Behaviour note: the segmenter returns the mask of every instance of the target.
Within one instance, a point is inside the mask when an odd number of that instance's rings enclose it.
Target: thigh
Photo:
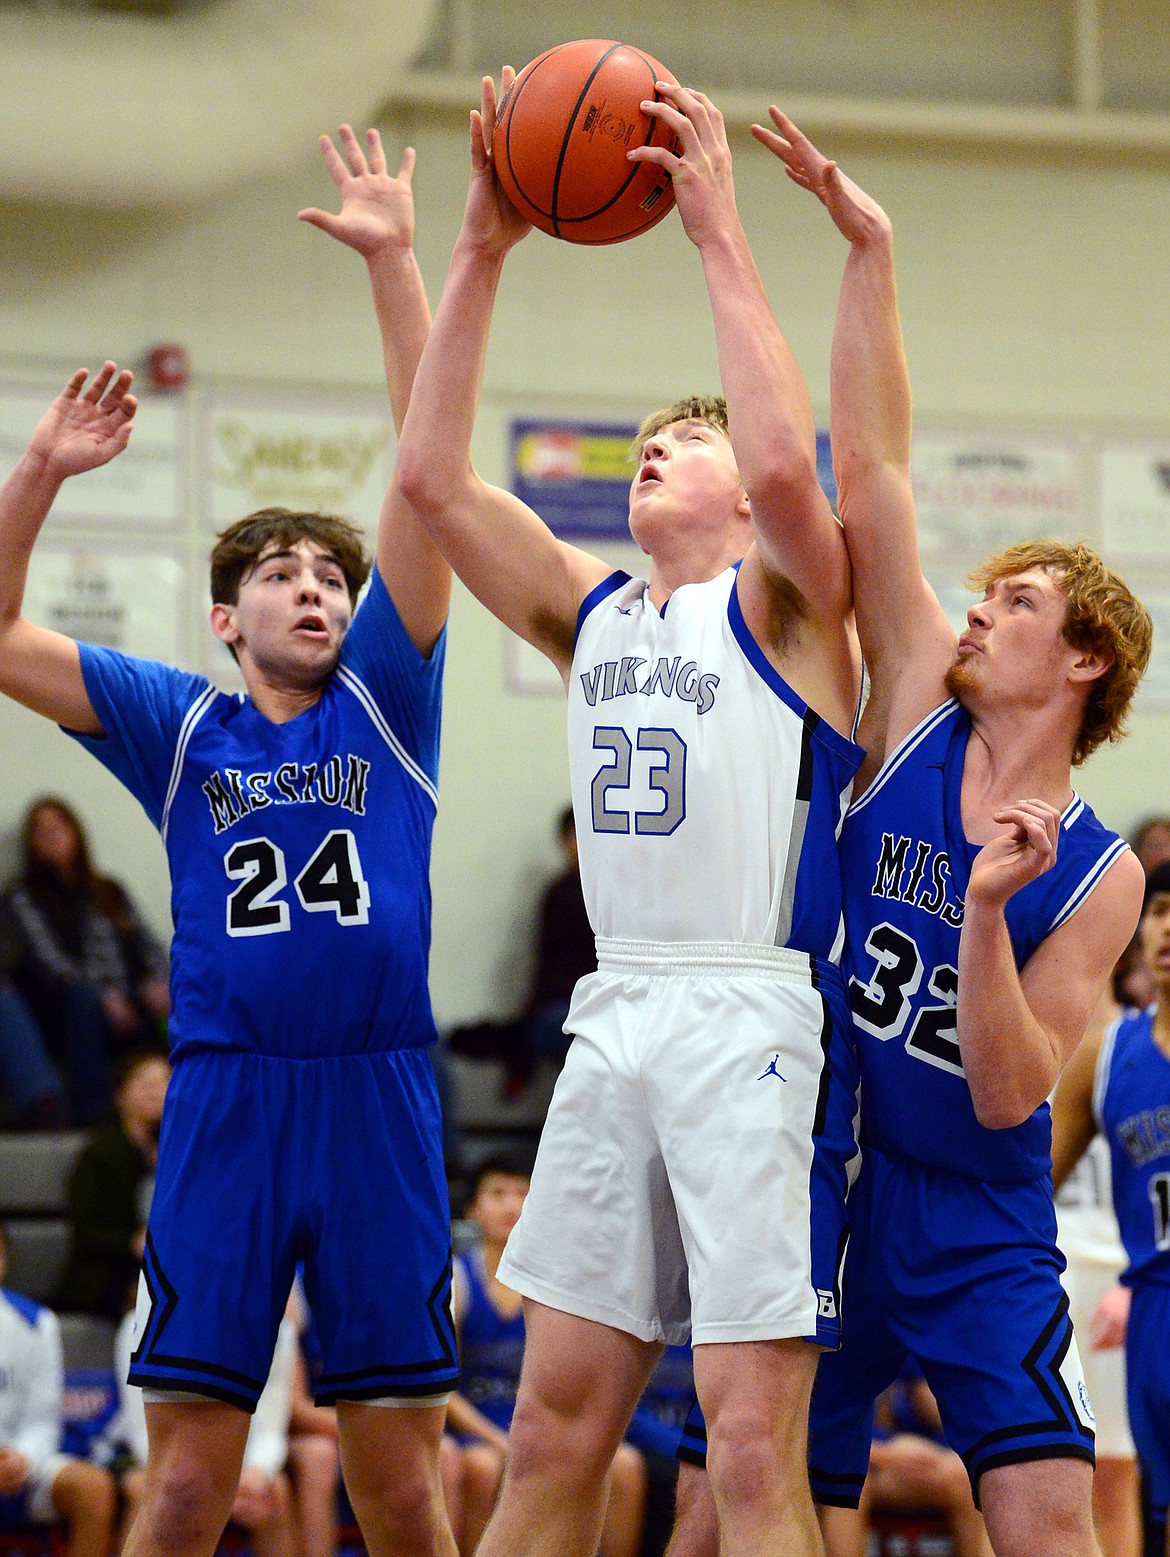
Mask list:
[[[1126,1344],[1127,1387],[1132,1431],[1142,1471],[1143,1496],[1149,1516],[1164,1523],[1170,1506],[1170,1358],[1167,1347],[1170,1336],[1170,1288],[1146,1286],[1134,1288]]]
[[[300,1130],[306,1149],[300,1198],[305,1227],[305,1287],[320,1346],[321,1371],[314,1388],[318,1404],[382,1399],[433,1400],[453,1388],[458,1372],[451,1308],[450,1211],[442,1159],[441,1126],[434,1072],[425,1048],[331,1059],[306,1067],[298,1103]]]
[[[727,976],[676,980],[645,1088],[677,1210],[689,1271],[694,1343],[706,1344],[800,1338],[837,1345],[839,1302],[837,1279],[842,1250],[848,1160],[855,1151],[852,1128],[854,1093],[838,1072],[851,1058],[842,993],[827,978],[824,988],[779,977]]]
[[[277,1331],[295,1272],[296,1232],[291,1177],[297,1154],[289,1105],[289,1062],[268,1060],[255,1055],[197,1055],[179,1061],[169,1087],[139,1293],[129,1379],[133,1383],[152,1390],[185,1390],[253,1411],[267,1378]]]
[[[519,1221],[509,1239],[499,1273],[502,1281],[545,1307],[630,1334],[643,1342],[686,1341],[690,1329],[687,1269],[674,1203],[661,1151],[647,1111],[641,1075],[647,1041],[659,1023],[660,994],[651,979],[596,974],[580,984],[568,1019],[576,1034],[556,1086],[539,1145],[531,1186]]]

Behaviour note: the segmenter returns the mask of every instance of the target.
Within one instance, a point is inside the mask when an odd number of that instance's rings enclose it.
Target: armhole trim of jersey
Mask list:
[[[884,762],[872,782],[861,797],[850,806],[848,814],[852,815],[864,808],[886,783],[896,770],[934,729],[959,706],[956,699],[949,698],[926,716],[916,727],[909,732]]]
[[[579,607],[574,633],[574,648],[582,630],[586,619],[608,596],[632,581],[631,575],[619,569],[610,574],[594,587],[584,598]]]
[[[165,844],[167,840],[170,810],[176,794],[186,753],[193,731],[218,695],[217,688],[209,685],[190,706],[181,724],[169,783],[164,803],[159,830]]]
[[[423,789],[437,809],[438,801],[437,787],[417,761],[411,757],[384,717],[366,686],[354,672],[343,665],[339,665],[336,672],[337,678],[355,697],[360,703],[378,732],[408,774]]]
[[[1123,838],[1115,838],[1113,842],[1095,862],[1078,884],[1065,903],[1054,918],[1048,933],[1050,934],[1066,922],[1086,900],[1107,870],[1121,855],[1129,850],[1129,844]]]
[[[1109,1080],[1117,1036],[1123,1017],[1119,1015],[1110,1022],[1105,1031],[1095,1067],[1091,1105],[1093,1116],[1100,1134],[1107,1135],[1103,1117],[1103,1103]]]
[[[731,581],[726,608],[727,618],[733,635],[747,662],[759,678],[788,709],[804,722],[806,735],[825,745],[839,757],[854,764],[854,771],[863,754],[854,742],[845,737],[805,702],[768,659],[746,623],[738,597],[738,566]]]

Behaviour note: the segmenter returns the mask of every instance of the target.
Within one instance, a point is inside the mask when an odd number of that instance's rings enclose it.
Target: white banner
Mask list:
[[[29,620],[78,640],[113,648],[138,657],[158,660],[181,667],[189,665],[188,610],[185,567],[172,552],[148,549],[123,549],[102,545],[70,544],[46,535],[32,555],[23,609]]]
[[[393,428],[388,409],[379,409],[375,401],[325,399],[279,400],[218,392],[207,400],[200,419],[199,456],[205,524],[217,531],[256,509],[271,506],[336,513],[374,532],[392,469]]]
[[[1165,558],[1170,534],[1170,446],[1169,442],[1158,445],[1104,445],[1099,454],[1099,477],[1104,551],[1112,564],[1119,566],[1128,558]]]
[[[187,407],[186,399],[145,396],[140,400],[128,449],[106,465],[65,481],[49,520],[51,526],[144,526],[173,532],[184,519]],[[0,468],[6,473],[23,453],[31,433],[53,398],[53,391],[25,386],[0,386]]]
[[[924,553],[951,554],[958,550],[975,558],[1022,540],[1050,536],[1072,539],[1091,536],[1095,529],[1089,508],[1084,459],[1079,445],[1070,441],[982,433],[942,434],[923,432],[914,437],[911,466],[920,541]]]

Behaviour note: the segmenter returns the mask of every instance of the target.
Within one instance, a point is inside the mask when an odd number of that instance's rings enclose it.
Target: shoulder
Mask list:
[[[0,1287],[0,1300],[5,1306],[5,1311],[15,1316],[18,1321],[31,1330],[47,1330],[56,1325],[56,1320],[51,1311],[27,1297],[4,1287]]]

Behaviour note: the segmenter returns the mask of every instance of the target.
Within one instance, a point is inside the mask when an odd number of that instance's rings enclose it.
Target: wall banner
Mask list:
[[[1083,455],[1075,441],[1006,435],[919,433],[913,441],[911,468],[922,552],[948,554],[960,551],[979,556],[1025,539],[1052,536],[1070,539],[1091,538],[1097,528],[1091,515]]]
[[[509,465],[512,491],[534,510],[557,535],[582,539],[628,539],[629,488],[635,469],[627,450],[637,431],[636,423],[563,420],[512,420],[509,435]]]

